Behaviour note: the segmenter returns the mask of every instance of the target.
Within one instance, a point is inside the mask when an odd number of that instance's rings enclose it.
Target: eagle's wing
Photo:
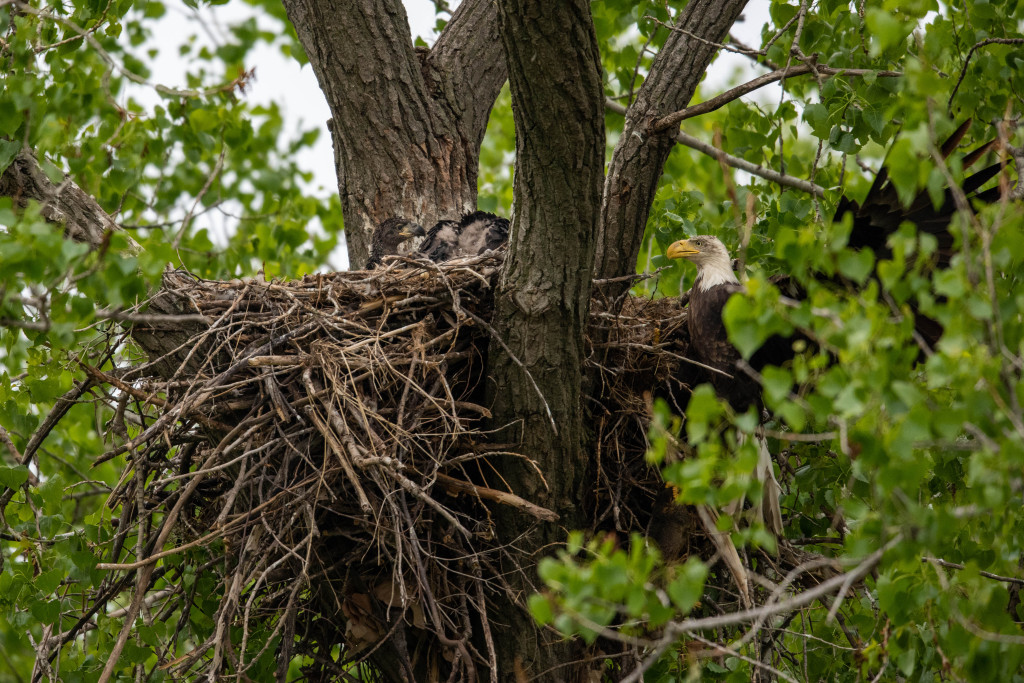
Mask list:
[[[903,205],[891,180],[887,167],[883,166],[879,171],[867,195],[861,204],[843,196],[838,204],[834,220],[841,221],[848,212],[852,215],[852,228],[848,244],[854,248],[870,248],[878,260],[891,258],[892,253],[887,243],[890,236],[897,231],[904,221],[912,223],[922,232],[933,235],[937,240],[937,266],[947,268],[954,253],[954,238],[948,228],[957,209],[952,188],[945,189],[941,204],[936,208],[928,191],[921,191],[907,207]],[[996,162],[965,178],[959,189],[969,200],[990,203],[999,199],[1000,191],[998,187],[979,192],[980,188],[1000,172],[1002,166]],[[952,155],[972,124],[968,119],[943,144],[940,151],[944,159]],[[966,170],[983,158],[998,142],[993,140],[962,156],[961,167]]]
[[[456,256],[459,237],[459,223],[451,220],[441,220],[428,231],[418,250],[419,253],[424,255],[435,263],[445,262]]]
[[[496,249],[507,241],[509,230],[509,224],[508,220],[487,212],[477,211],[464,216],[459,225],[458,255],[468,256],[482,254],[488,250]]]

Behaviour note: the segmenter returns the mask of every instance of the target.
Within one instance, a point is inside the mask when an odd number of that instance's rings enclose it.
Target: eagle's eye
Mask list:
[[[703,244],[702,240],[695,240],[694,244],[699,247],[702,247],[703,245]]]

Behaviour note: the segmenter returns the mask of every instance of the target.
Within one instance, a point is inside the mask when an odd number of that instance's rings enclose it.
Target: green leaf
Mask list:
[[[677,568],[676,578],[668,585],[667,591],[674,604],[682,614],[688,614],[701,597],[708,571],[707,566],[697,558],[691,557],[682,566]]]
[[[24,120],[24,116],[12,100],[5,98],[0,98],[0,134],[10,136],[14,136]],[[1,173],[3,168],[0,168]]]
[[[827,137],[830,129],[828,109],[822,103],[813,103],[808,105],[804,108],[803,117],[804,121],[808,123],[815,135],[821,138]]]
[[[785,401],[775,407],[776,411],[780,414],[789,426],[796,432],[802,432],[805,428],[807,424],[807,416],[805,410],[796,404],[790,401]]]
[[[793,385],[793,381],[792,374],[785,369],[772,366],[767,366],[762,371],[762,385],[764,389],[766,399],[770,404],[774,405],[779,403],[788,396]]]
[[[23,485],[29,479],[29,469],[25,466],[18,466],[14,467],[0,466],[0,485],[13,489],[15,489]]]
[[[960,273],[953,270],[943,270],[935,273],[933,280],[936,292],[941,295],[957,299],[963,296],[967,290],[967,284],[964,276]]]
[[[539,624],[544,625],[552,623],[554,614],[549,599],[542,595],[538,594],[534,594],[529,597],[529,608],[533,617]]]
[[[189,114],[189,122],[192,128],[198,132],[206,132],[214,130],[219,125],[220,121],[217,111],[213,111],[206,109],[196,109]]]
[[[37,600],[31,603],[29,610],[33,617],[39,622],[45,624],[52,624],[60,617],[61,605],[59,600]]]
[[[34,585],[42,594],[47,595],[51,594],[57,587],[63,579],[65,575],[64,571],[59,569],[55,569],[41,574],[34,579]]]
[[[22,146],[19,141],[0,139],[0,173],[6,171],[20,150]]]
[[[872,47],[872,54],[877,55],[903,42],[913,29],[913,23],[901,20],[890,11],[877,7],[869,7],[866,12],[866,21],[868,29],[873,38]]]
[[[71,553],[70,557],[73,563],[78,567],[82,569],[93,569],[98,564],[98,560],[93,553],[87,550],[82,550]]]
[[[764,342],[766,338],[758,321],[756,305],[746,297],[737,295],[730,298],[723,310],[723,319],[727,326],[730,341],[734,344],[744,358],[748,359]]]
[[[841,274],[859,284],[864,284],[871,273],[874,265],[874,254],[868,249],[863,249],[859,250],[845,250],[838,255],[838,266]]]
[[[148,648],[140,646],[130,639],[125,645],[122,655],[121,660],[130,665],[143,664],[153,655],[152,651]]]
[[[711,387],[705,384],[698,387],[693,393],[688,404],[686,426],[689,439],[692,444],[703,440],[709,430],[709,424],[719,417],[722,413],[722,408]]]
[[[911,676],[915,669],[917,653],[914,648],[910,648],[905,650],[897,656],[897,664],[901,672],[906,676]]]

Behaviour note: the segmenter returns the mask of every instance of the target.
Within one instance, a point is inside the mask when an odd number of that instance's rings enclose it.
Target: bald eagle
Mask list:
[[[509,221],[492,213],[478,211],[464,215],[459,223],[458,230],[457,255],[465,256],[482,254],[489,250],[494,250],[506,243],[509,233]]]
[[[384,256],[395,255],[399,253],[399,246],[406,241],[415,237],[424,235],[424,229],[418,224],[408,219],[400,217],[393,217],[385,220],[375,229],[371,238],[371,246],[370,255],[363,269],[367,270],[375,268],[381,264]]]
[[[718,394],[738,412],[744,412],[755,403],[761,410],[759,386],[755,379],[737,369],[736,363],[741,359],[740,353],[729,341],[722,317],[722,310],[732,295],[745,291],[732,268],[732,259],[724,244],[715,236],[701,235],[688,240],[678,241],[669,246],[666,256],[671,259],[685,258],[697,266],[697,275],[689,294],[687,322],[690,334],[691,348],[699,361],[716,371],[708,372],[708,378]],[[780,360],[774,352],[772,358],[751,359],[754,367],[764,366],[761,361]],[[773,352],[778,351],[773,344],[767,348]]]
[[[422,254],[435,263],[439,263],[447,261],[454,257],[458,246],[459,234],[459,222],[451,220],[441,220],[428,231],[424,240],[418,249],[418,253]]]
[[[793,338],[771,337],[745,364],[740,364],[741,355],[729,340],[721,313],[729,298],[745,290],[732,269],[732,259],[724,244],[715,236],[701,235],[670,244],[666,257],[687,259],[697,267],[697,275],[689,294],[688,326],[692,353],[707,369],[704,379],[739,413],[753,406],[762,414],[761,387],[756,377],[765,365],[781,365],[795,355]],[[938,243],[936,267],[948,267],[953,253],[954,240],[948,229],[955,211],[952,191],[947,188],[945,200],[937,209],[926,192],[921,192],[907,208],[901,203],[884,166],[879,172],[863,204],[844,198],[840,201],[834,221],[841,221],[847,213],[852,214],[852,228],[848,244],[851,248],[871,248],[877,260],[891,257],[888,239],[904,221],[913,223],[920,232],[933,235]],[[756,476],[764,485],[763,504],[757,515],[763,518],[768,529],[778,536],[782,534],[781,513],[778,502],[779,487],[772,470],[771,457],[763,438],[758,437],[759,461]],[[1000,164],[994,164],[965,179],[961,191],[970,199],[989,203],[999,198],[999,188],[978,192],[980,188],[1000,171]],[[926,345],[935,345],[942,333],[941,324],[915,311],[915,332]],[[955,149],[969,127],[969,120],[943,145],[942,152],[946,157]],[[988,143],[963,158],[963,167],[967,168],[983,156],[993,143]],[[785,277],[775,281],[785,285]]]
[[[371,239],[371,255],[364,268],[371,269],[380,265],[384,256],[398,254],[399,245],[412,237],[424,236],[423,241],[412,255],[427,258],[436,263],[441,263],[460,257],[480,255],[489,250],[495,250],[507,241],[509,230],[509,221],[492,213],[477,211],[463,215],[458,221],[444,219],[438,222],[428,231],[410,219],[402,218],[390,218],[381,223],[375,230]]]

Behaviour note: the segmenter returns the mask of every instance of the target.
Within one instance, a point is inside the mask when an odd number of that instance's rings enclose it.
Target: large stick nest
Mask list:
[[[168,272],[154,307],[184,313],[172,324],[179,338],[184,326],[189,341],[112,376],[91,369],[93,382],[111,385],[122,402],[112,428],[126,436],[125,415],[136,421],[135,436],[104,456],[129,453],[129,465],[108,504],[122,507],[118,539],[137,529],[139,557],[161,553],[162,563],[148,590],[147,607],[181,620],[161,659],[176,678],[229,670],[240,673],[268,658],[282,676],[294,654],[307,655],[309,675],[334,677],[354,660],[401,663],[387,677],[421,671],[471,680],[496,660],[487,606],[509,593],[501,577],[528,562],[502,541],[491,515],[496,506],[513,506],[539,520],[554,521],[554,514],[507,488],[494,456],[526,458],[493,438],[481,379],[494,333],[489,324],[492,288],[502,258],[496,254],[437,265],[399,258],[377,271],[312,275],[296,281],[202,281],[182,272]],[[599,398],[590,404],[597,448],[582,504],[594,530],[647,532],[655,509],[665,504],[665,486],[644,459],[652,395],[664,396],[680,410],[688,393],[685,312],[674,298],[652,301],[630,298],[615,316],[594,301],[585,368]],[[189,611],[205,610],[214,624],[206,641],[186,643]],[[432,633],[440,647],[411,652],[423,631]],[[134,329],[135,335],[161,336],[161,324],[151,321]]]

